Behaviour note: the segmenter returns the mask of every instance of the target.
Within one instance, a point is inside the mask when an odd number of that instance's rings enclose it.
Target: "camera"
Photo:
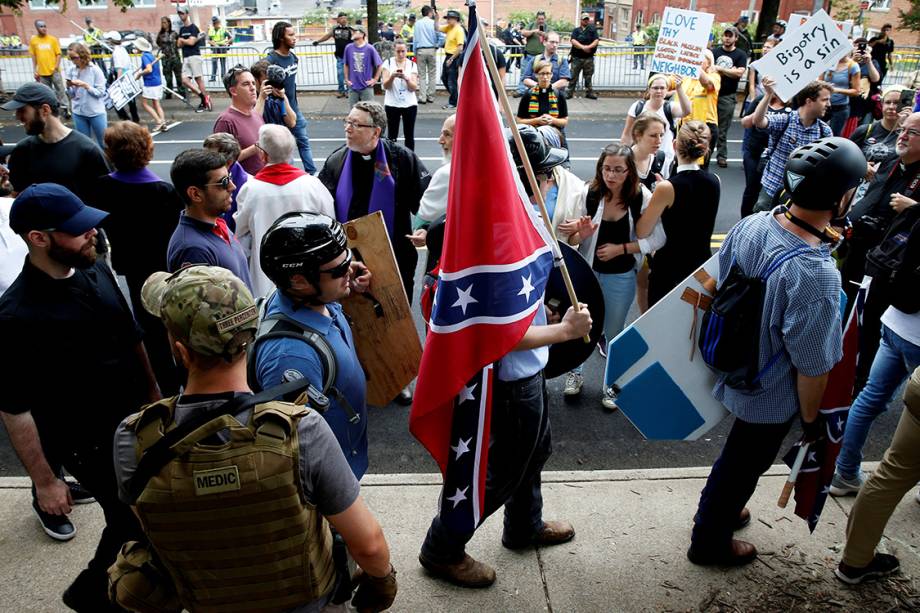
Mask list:
[[[266,71],[266,82],[271,86],[278,89],[283,89],[286,76],[286,72],[282,67],[275,65],[269,65]]]
[[[865,42],[861,42],[857,44],[857,48],[859,52],[865,54],[865,53],[867,49],[867,43]]]

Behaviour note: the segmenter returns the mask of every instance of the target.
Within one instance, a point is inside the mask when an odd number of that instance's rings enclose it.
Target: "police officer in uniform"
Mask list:
[[[356,353],[351,329],[339,301],[355,289],[362,291],[369,285],[370,274],[362,265],[354,261],[341,224],[327,215],[295,211],[279,218],[267,231],[261,243],[260,267],[277,288],[268,298],[263,321],[279,316],[292,323],[298,335],[259,340],[254,350],[253,382],[264,390],[294,378],[307,378],[316,389],[323,389],[327,368],[316,348],[297,337],[302,329],[296,329],[298,324],[322,335],[334,354],[336,377],[333,385],[339,393],[330,397],[330,407],[323,415],[335,435],[356,478],[361,479],[368,468],[367,441],[366,379]]]
[[[86,27],[83,36],[83,42],[89,49],[93,57],[93,60],[103,72],[103,74],[107,74],[104,61],[102,56],[105,52],[105,49],[100,42],[104,39],[104,32],[100,29],[94,26],[92,17],[86,17],[85,20]]]
[[[190,374],[183,394],[149,405],[123,422],[116,431],[114,449],[119,496],[134,507],[152,547],[172,578],[182,606],[189,610],[220,610],[231,603],[236,610],[321,610],[329,603],[336,585],[329,524],[346,538],[352,555],[362,569],[352,604],[359,610],[380,611],[390,607],[398,589],[383,531],[359,494],[359,486],[325,421],[316,412],[294,404],[253,399],[246,379],[246,353],[258,326],[258,309],[248,288],[226,268],[197,265],[173,273],[155,272],[142,287],[142,306],[164,322],[176,357]],[[157,442],[172,436],[183,450],[153,464]]]

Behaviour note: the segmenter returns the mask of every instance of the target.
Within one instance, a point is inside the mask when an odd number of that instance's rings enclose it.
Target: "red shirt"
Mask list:
[[[242,150],[258,142],[258,132],[263,123],[262,118],[253,112],[247,116],[232,106],[219,115],[214,125],[213,132],[218,133],[222,132],[231,134],[236,137]],[[256,174],[264,165],[258,155],[254,155],[240,162],[241,166],[251,175]]]

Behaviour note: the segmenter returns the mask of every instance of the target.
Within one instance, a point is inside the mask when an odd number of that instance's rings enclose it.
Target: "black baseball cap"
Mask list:
[[[337,17],[347,17],[348,15],[348,13],[342,11],[338,13]]]
[[[18,235],[34,230],[57,231],[78,237],[98,225],[109,213],[86,205],[67,188],[55,183],[40,183],[31,185],[18,195],[11,207],[9,218],[10,228]]]
[[[452,9],[447,11],[445,17],[449,19],[452,18],[459,20],[461,19],[461,14],[457,11]]]
[[[30,82],[19,87],[16,91],[12,99],[0,106],[3,110],[12,111],[31,104],[36,105],[47,104],[53,108],[58,107],[59,103],[53,90],[42,83]]]

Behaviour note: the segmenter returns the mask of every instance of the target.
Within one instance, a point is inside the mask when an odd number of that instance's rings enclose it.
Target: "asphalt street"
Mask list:
[[[709,466],[716,458],[731,424],[729,419],[696,442],[650,442],[645,440],[621,413],[606,413],[600,403],[604,360],[595,352],[585,365],[585,383],[581,397],[568,401],[562,396],[563,377],[548,381],[554,452],[546,468],[553,470],[589,470]],[[370,473],[403,473],[436,472],[436,464],[408,432],[408,408],[392,404],[387,407],[372,409],[369,417]],[[573,173],[586,180],[592,177],[597,156],[622,131],[622,120],[600,121],[574,118],[567,129]],[[722,196],[713,239],[713,247],[717,247],[726,233],[739,218],[739,205],[744,183],[740,159],[740,129],[737,123],[730,134],[729,167],[724,169],[711,165],[722,181]],[[199,145],[211,131],[216,112],[202,116],[200,121],[178,123],[167,132],[155,135],[156,151],[151,170],[168,181],[169,167],[178,152]],[[341,120],[322,119],[309,122],[308,129],[317,166],[344,141]],[[416,151],[431,171],[441,165],[441,152],[437,141],[441,120],[427,119],[418,120],[416,128]],[[878,418],[865,450],[865,460],[878,460],[889,443],[899,416],[899,411],[890,411]],[[0,438],[0,476],[25,474],[9,445],[7,436]],[[23,136],[21,128],[9,126],[0,130],[4,142],[14,142]],[[420,334],[422,330],[416,295],[413,303]],[[790,445],[798,432],[795,427],[789,438]],[[629,320],[638,315],[634,307]]]

